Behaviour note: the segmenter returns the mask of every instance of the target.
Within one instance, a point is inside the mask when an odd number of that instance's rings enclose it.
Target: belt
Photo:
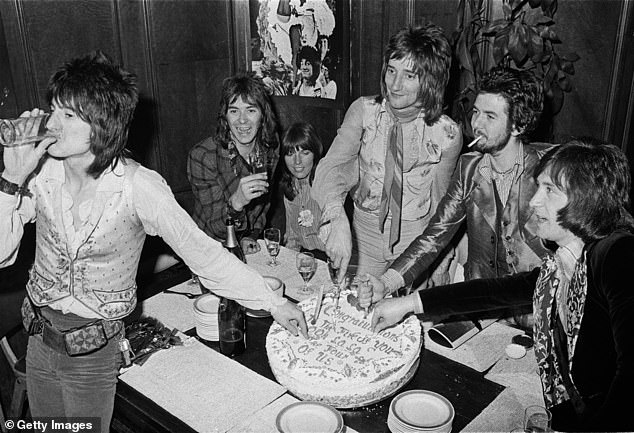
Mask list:
[[[91,322],[79,327],[64,331],[59,331],[45,318],[40,313],[38,308],[28,303],[28,296],[23,305],[23,317],[31,322],[26,327],[30,335],[37,335],[41,334],[43,343],[58,352],[64,354],[71,356],[76,356],[91,353],[107,345],[108,341],[119,334],[123,334],[124,324],[122,320],[99,320]]]

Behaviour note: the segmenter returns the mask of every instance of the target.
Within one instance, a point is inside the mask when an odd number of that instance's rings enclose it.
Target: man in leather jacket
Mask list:
[[[542,87],[531,73],[505,68],[496,68],[482,78],[470,122],[477,140],[473,147],[474,151],[461,155],[446,194],[439,204],[428,226],[394,262],[381,278],[386,287],[383,295],[413,283],[436,259],[465,222],[468,239],[468,255],[465,266],[465,279],[492,278],[529,270],[539,265],[547,250],[537,236],[529,202],[536,189],[532,175],[534,167],[551,145],[525,142],[526,137],[535,127],[543,106]]]

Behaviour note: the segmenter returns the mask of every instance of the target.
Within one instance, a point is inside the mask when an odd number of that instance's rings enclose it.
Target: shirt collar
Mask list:
[[[118,191],[122,189],[125,173],[124,160],[122,157],[114,168],[108,167],[99,177],[97,191]],[[63,164],[63,161],[52,158],[50,158],[45,164],[41,174],[42,177],[46,179],[52,180],[61,184],[65,182],[66,177]]]
[[[524,171],[525,166],[524,161],[524,156],[523,143],[520,141],[517,152],[513,167],[513,181],[516,182]],[[484,153],[481,161],[479,170],[481,174],[488,182],[492,181],[493,174],[492,163],[492,156],[488,153]]]

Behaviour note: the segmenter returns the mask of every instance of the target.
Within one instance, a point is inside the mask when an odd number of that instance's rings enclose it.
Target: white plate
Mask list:
[[[219,299],[216,295],[209,293],[197,298],[194,304],[194,310],[202,313],[213,314],[217,314],[218,311]]]
[[[395,420],[402,423],[406,426],[413,427],[419,429],[438,429],[447,424],[452,422],[455,414],[454,409],[450,402],[444,397],[439,394],[430,391],[422,390],[410,390],[397,395],[393,400],[390,406],[390,411],[395,415]]]
[[[276,427],[280,433],[340,433],[344,427],[343,419],[341,415],[337,410],[330,406],[322,403],[305,401],[291,404],[280,411],[276,419]]]

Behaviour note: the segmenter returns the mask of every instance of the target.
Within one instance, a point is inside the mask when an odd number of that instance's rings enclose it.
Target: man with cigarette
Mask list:
[[[506,68],[496,68],[481,79],[471,119],[471,126],[477,139],[471,144],[473,151],[461,156],[448,188],[428,226],[393,263],[381,277],[382,284],[374,287],[373,303],[382,298],[388,293],[410,284],[429,267],[457,233],[462,224],[466,222],[468,241],[468,253],[465,266],[465,279],[493,278],[530,270],[539,265],[547,251],[536,233],[536,225],[528,204],[536,189],[532,175],[534,167],[551,145],[539,143],[527,143],[526,138],[534,128],[543,108],[543,97],[541,85],[531,73]]]

